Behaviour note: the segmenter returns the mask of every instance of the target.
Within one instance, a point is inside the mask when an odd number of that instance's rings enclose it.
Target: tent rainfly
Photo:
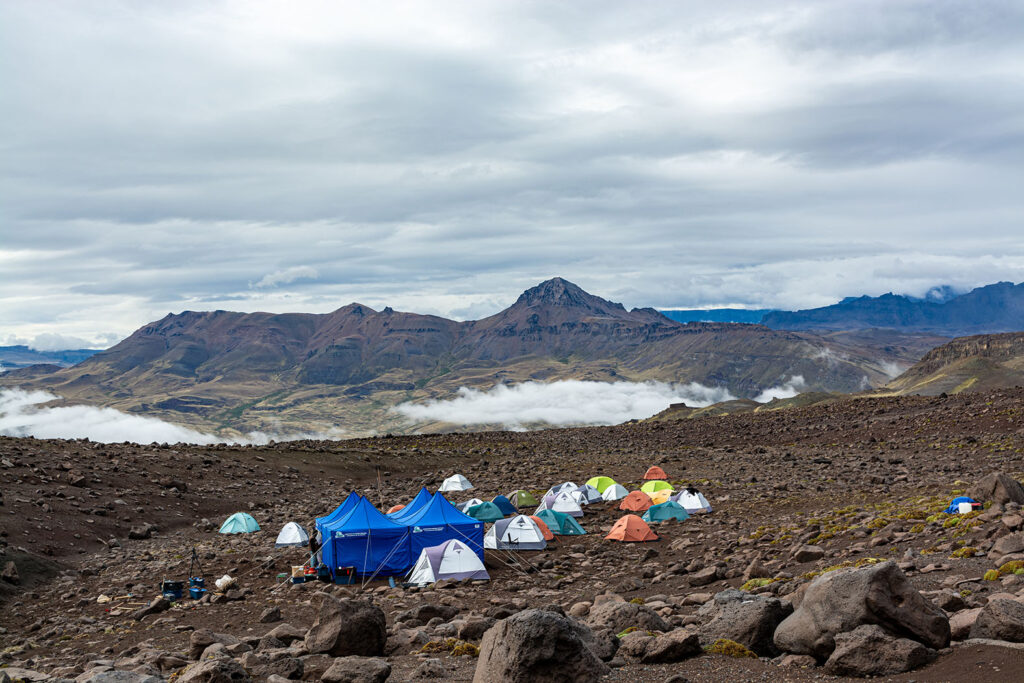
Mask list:
[[[535,515],[529,515],[530,519],[534,521],[538,526],[541,531],[545,541],[550,541],[554,539],[554,535],[544,521],[539,517]]]
[[[547,544],[543,533],[536,522],[528,515],[518,515],[514,518],[497,520],[484,537],[484,549],[543,550]]]
[[[504,518],[504,515],[497,505],[491,502],[484,502],[469,507],[463,511],[468,516],[483,522],[494,522]]]
[[[669,520],[675,520],[680,521],[688,519],[689,515],[683,506],[676,502],[670,500],[662,503],[653,505],[646,511],[642,517],[643,521],[650,523],[653,522],[661,522]]]
[[[499,508],[504,515],[514,515],[518,513],[517,509],[507,497],[499,494],[492,498],[491,502]]]
[[[219,529],[219,533],[224,534],[247,533],[255,532],[261,530],[255,519],[247,513],[241,512],[233,514],[226,519]]]
[[[674,489],[669,482],[661,480],[655,480],[653,481],[648,481],[642,485],[640,490],[650,495],[658,491],[664,490],[673,491]]]
[[[640,517],[628,513],[618,520],[612,528],[606,539],[627,542],[634,542],[657,541],[658,537]]]
[[[669,490],[661,490],[650,494],[651,500],[653,505],[661,504],[671,500],[672,492]]]
[[[306,546],[309,544],[309,537],[305,530],[295,522],[288,522],[281,530],[275,542],[275,547]]]
[[[673,499],[685,508],[688,513],[692,514],[700,512],[711,512],[712,508],[710,504],[702,493],[692,488],[686,488],[679,492]]]
[[[545,496],[541,504],[540,509],[551,509],[576,517],[582,517],[584,514],[580,505],[569,492],[564,491],[557,494]]]
[[[551,533],[561,535],[583,535],[586,533],[582,526],[572,517],[563,513],[548,509],[540,511],[537,516],[551,531]]]
[[[444,492],[445,491],[460,491],[469,490],[474,488],[467,478],[460,474],[456,474],[443,480],[441,487],[437,490]]]
[[[608,487],[617,483],[612,478],[605,476],[596,476],[589,479],[585,484],[594,488],[603,494]]]
[[[531,507],[539,504],[539,502],[533,494],[525,490],[519,489],[509,493],[507,497],[517,508]]]
[[[645,480],[663,480],[668,479],[668,477],[664,470],[660,467],[655,465],[648,469],[643,478]]]
[[[436,546],[424,547],[409,576],[409,583],[422,586],[444,579],[455,580],[489,580],[489,575],[477,554],[464,543],[456,539],[451,539]]]
[[[555,495],[563,491],[568,492],[575,491],[578,487],[574,482],[567,481],[560,484],[553,486],[545,493],[544,497]]]
[[[652,504],[651,498],[645,493],[641,491],[632,491],[622,499],[619,508],[621,510],[636,512],[642,512],[647,510]]]
[[[583,504],[589,504],[603,501],[602,493],[597,489],[589,484],[585,484],[577,489],[574,493],[578,494],[577,499]]]
[[[473,498],[468,501],[457,506],[460,511],[464,513],[470,508],[484,503],[483,499],[477,498]]]
[[[620,484],[615,483],[609,486],[603,491],[602,496],[605,501],[613,501],[620,500],[628,495],[628,490]]]

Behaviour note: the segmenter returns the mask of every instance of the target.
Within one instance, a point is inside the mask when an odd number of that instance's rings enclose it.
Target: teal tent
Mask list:
[[[504,518],[504,515],[500,508],[492,502],[485,502],[470,507],[464,511],[466,515],[482,522],[493,522]]]
[[[552,534],[559,535],[582,535],[586,533],[582,526],[570,515],[550,509],[542,509],[535,515],[544,522],[548,527]]]
[[[648,522],[661,522],[673,519],[679,521],[686,520],[690,516],[684,507],[677,502],[669,500],[663,503],[651,506],[642,517],[643,521]]]
[[[225,534],[246,533],[251,533],[261,529],[255,519],[247,513],[240,512],[233,514],[227,518],[220,528],[219,533]]]

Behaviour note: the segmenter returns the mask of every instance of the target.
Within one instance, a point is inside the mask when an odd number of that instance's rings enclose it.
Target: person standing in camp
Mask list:
[[[309,535],[309,547],[311,556],[309,562],[311,567],[316,567],[320,564],[317,555],[323,545],[319,542],[320,532],[316,525],[316,520],[314,520],[311,527],[315,532]]]

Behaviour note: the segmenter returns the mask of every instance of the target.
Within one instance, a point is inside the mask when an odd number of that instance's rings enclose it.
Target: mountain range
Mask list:
[[[487,389],[499,384],[565,379],[691,382],[728,389],[734,396],[750,398],[799,376],[808,390],[849,392],[883,385],[944,338],[875,331],[819,334],[732,323],[678,323],[652,309],[630,309],[588,293],[564,279],[554,278],[525,291],[511,307],[482,320],[462,322],[385,308],[380,312],[355,302],[328,314],[287,314],[184,311],[143,326],[120,343],[69,368],[15,370],[0,376],[0,385],[49,389],[70,402],[108,406],[210,429],[229,430],[309,430],[321,426],[340,426],[352,434],[432,428],[437,425],[412,425],[390,409],[400,402],[452,397],[463,386]]]

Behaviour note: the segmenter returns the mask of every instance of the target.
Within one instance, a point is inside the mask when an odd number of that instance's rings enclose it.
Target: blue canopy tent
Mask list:
[[[324,538],[322,556],[332,575],[337,575],[341,571],[351,570],[354,574],[363,576],[376,575],[397,575],[405,573],[413,563],[410,549],[408,528],[388,518],[371,504],[367,499],[361,497],[349,513],[341,519],[326,523],[321,528]]]
[[[351,493],[331,512],[327,515],[315,519],[317,529],[328,523],[334,522],[341,519],[345,516],[354,508],[356,504],[362,497],[359,493]]]
[[[436,493],[428,505],[424,506],[417,514],[403,519],[401,523],[410,528],[410,539],[411,557],[416,558],[424,548],[438,545],[449,539],[457,539],[469,546],[483,559],[484,523],[461,512],[439,493]]]
[[[519,515],[518,510],[506,496],[502,495],[497,495],[490,501],[499,508],[503,515]]]
[[[416,514],[426,505],[430,503],[433,495],[423,486],[410,503],[401,509],[386,516],[394,521],[399,522]]]

